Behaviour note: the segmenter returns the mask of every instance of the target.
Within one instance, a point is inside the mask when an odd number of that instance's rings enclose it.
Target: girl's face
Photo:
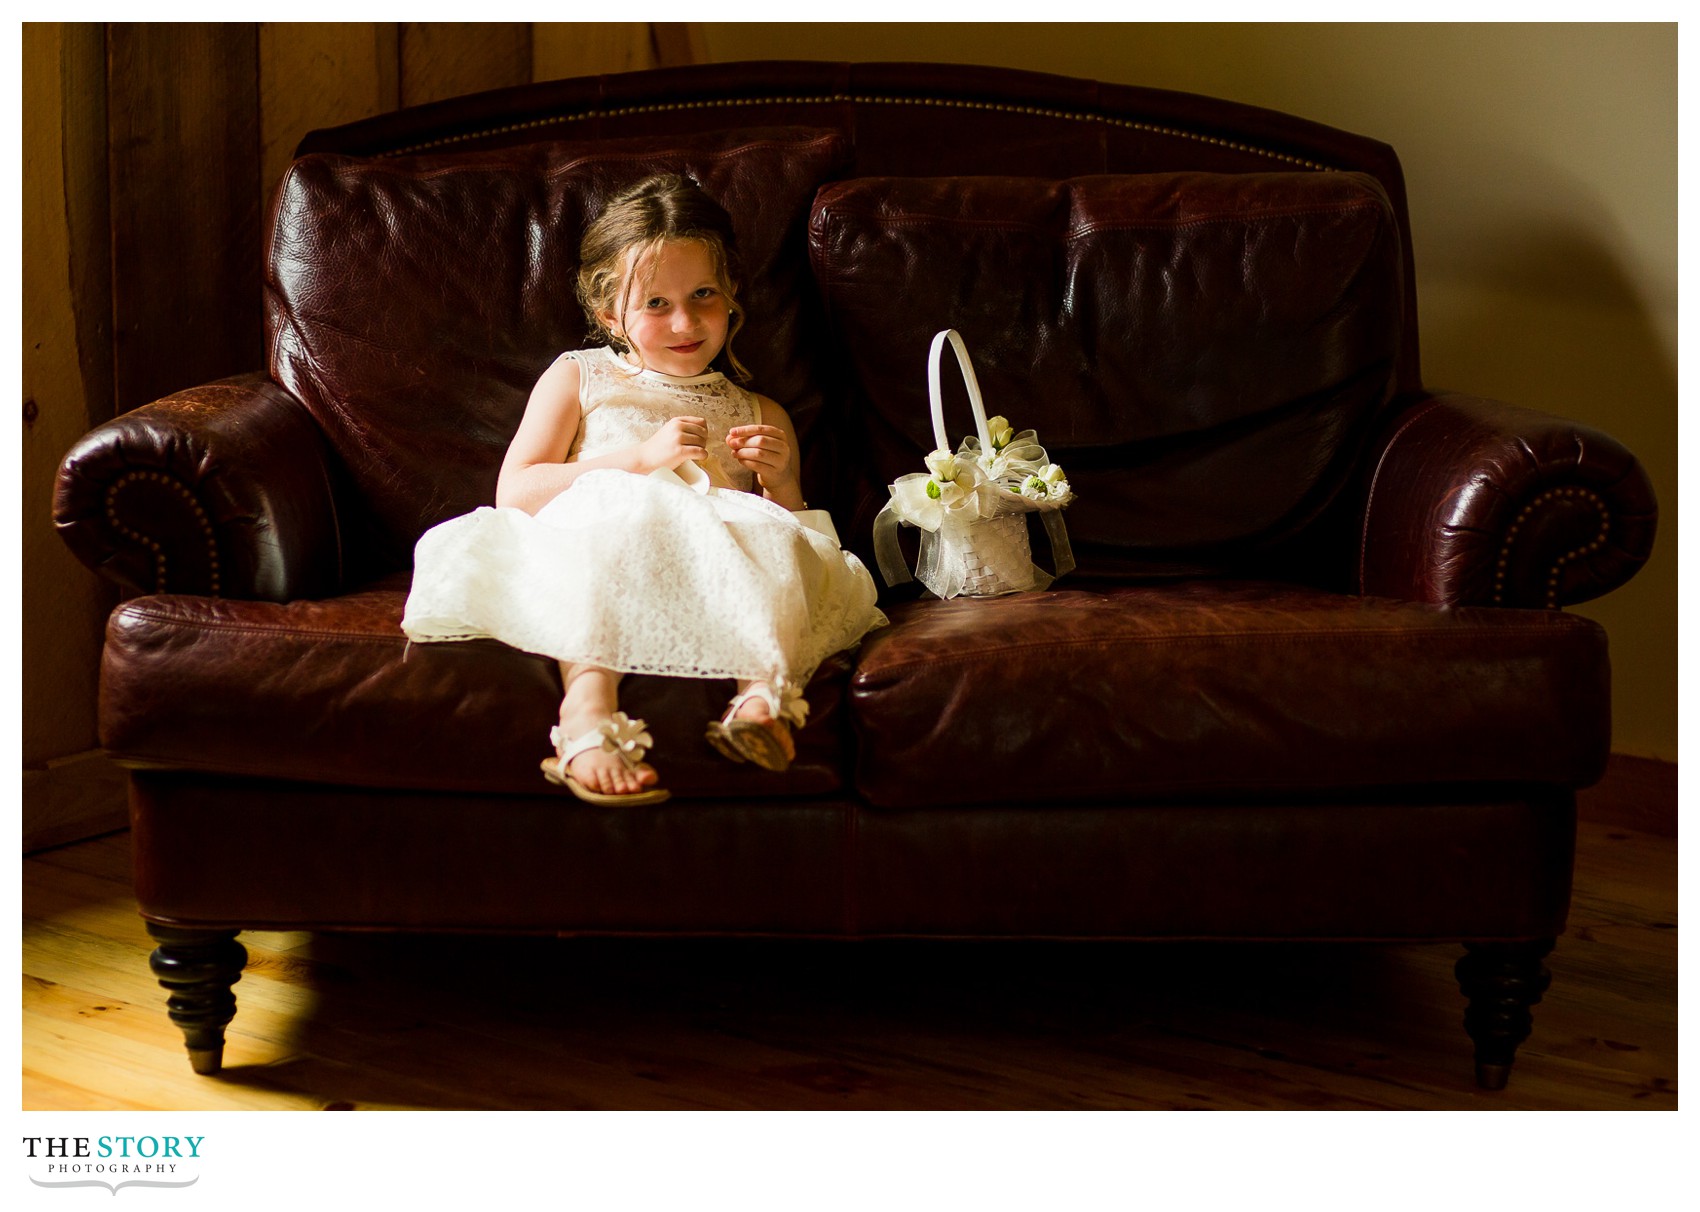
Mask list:
[[[726,342],[730,318],[728,299],[721,288],[708,247],[695,240],[665,242],[654,255],[628,267],[623,315],[602,317],[611,330],[622,336],[647,368],[672,376],[691,377],[703,374]]]

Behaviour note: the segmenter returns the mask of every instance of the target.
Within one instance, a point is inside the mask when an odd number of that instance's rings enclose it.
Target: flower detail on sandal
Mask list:
[[[773,681],[773,692],[765,693],[753,686],[751,693],[756,697],[761,697],[766,701],[773,716],[795,728],[804,727],[809,709],[809,704],[803,697],[803,689],[784,676]]]
[[[596,728],[571,742],[574,752],[562,755],[563,763],[592,748],[600,747],[604,751],[617,754],[628,768],[634,768],[641,763],[654,742],[645,721],[631,719],[622,711],[616,711],[600,722]],[[550,741],[559,751],[563,742],[563,731],[558,724],[550,729]]]
[[[559,724],[552,726],[549,736],[556,755],[542,760],[542,771],[550,781],[564,786],[580,799],[593,804],[643,804],[658,803],[669,798],[670,792],[660,788],[621,793],[599,792],[585,786],[567,771],[573,758],[595,749],[614,754],[628,770],[636,771],[654,742],[644,721],[631,719],[623,712],[617,711],[604,718],[594,729],[567,741]]]

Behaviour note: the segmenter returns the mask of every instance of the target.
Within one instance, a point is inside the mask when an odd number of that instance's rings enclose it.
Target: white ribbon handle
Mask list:
[[[910,581],[912,576],[903,558],[898,538],[898,527],[901,519],[894,506],[894,502],[888,501],[876,517],[873,526],[874,550],[877,565],[888,586],[895,586]]]
[[[967,389],[968,396],[974,415],[982,451],[990,451],[992,447],[981,391],[965,344],[956,329],[947,329],[936,334],[930,347],[928,367],[929,394],[935,437],[935,449],[952,451],[943,419],[943,405],[940,378],[940,361],[944,345],[948,340],[954,352]]]

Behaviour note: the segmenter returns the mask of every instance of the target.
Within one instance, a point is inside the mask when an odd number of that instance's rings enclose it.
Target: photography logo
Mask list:
[[[114,1194],[126,1187],[181,1188],[196,1184],[204,1136],[145,1135],[137,1136],[62,1137],[22,1137],[24,1155],[28,1165],[30,1181],[40,1188],[100,1187]]]

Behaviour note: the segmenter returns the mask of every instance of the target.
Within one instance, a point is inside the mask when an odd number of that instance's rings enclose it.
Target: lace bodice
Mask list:
[[[760,422],[757,399],[716,372],[690,378],[680,378],[630,366],[607,346],[561,354],[579,364],[582,420],[567,457],[569,462],[637,444],[649,438],[663,423],[676,416],[701,416],[708,422],[707,459],[704,468],[714,486],[749,491],[754,487],[754,474],[739,464],[724,441],[730,428]]]

